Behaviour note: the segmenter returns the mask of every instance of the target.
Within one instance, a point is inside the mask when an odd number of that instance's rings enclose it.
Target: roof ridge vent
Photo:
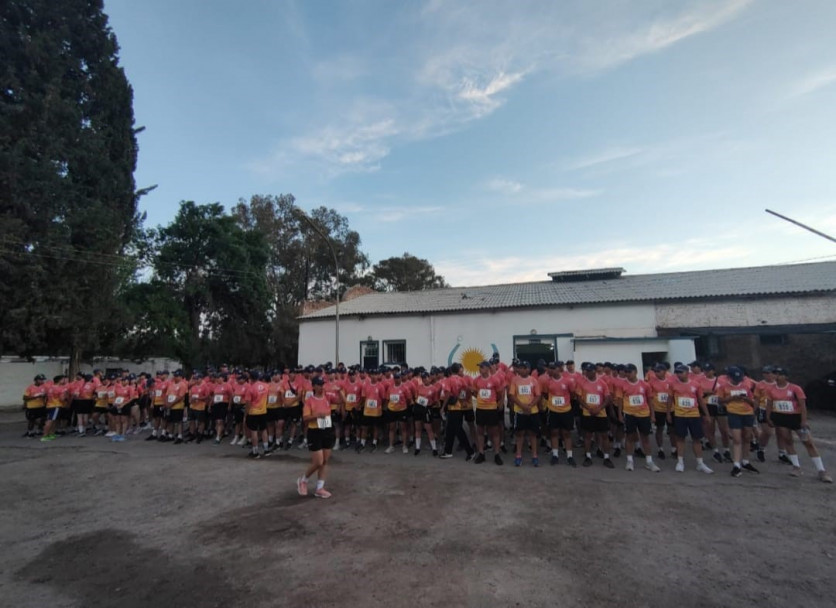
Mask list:
[[[622,273],[626,272],[624,268],[618,267],[608,267],[610,268],[589,269],[560,271],[548,273],[548,276],[555,282],[576,282],[596,280],[615,279],[620,277]]]

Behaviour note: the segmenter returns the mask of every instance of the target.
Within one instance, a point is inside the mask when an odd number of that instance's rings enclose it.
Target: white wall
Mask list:
[[[655,312],[652,304],[637,304],[444,314],[383,317],[368,317],[363,320],[346,316],[340,320],[340,359],[347,364],[359,363],[360,343],[370,336],[381,343],[385,340],[406,339],[407,360],[410,365],[446,365],[454,348],[454,361],[466,350],[474,348],[489,358],[495,345],[504,360],[510,360],[513,355],[513,336],[529,336],[534,329],[538,335],[570,334],[557,340],[558,357],[565,360],[573,357],[571,337],[655,337]],[[306,364],[332,360],[334,349],[334,319],[306,320],[300,323],[299,350],[299,363]]]
[[[68,359],[48,359],[28,362],[5,359],[0,361],[0,408],[12,408],[19,407],[22,403],[22,394],[26,387],[31,384],[35,375],[43,374],[50,380],[56,375],[68,373]],[[181,366],[178,362],[164,358],[150,359],[142,363],[137,362],[103,358],[89,364],[85,363],[80,366],[81,371],[90,372],[97,367],[103,370],[110,368],[125,369],[135,373],[143,371],[154,373],[158,370],[172,370]]]
[[[671,339],[664,338],[656,340],[645,340],[609,342],[599,341],[589,342],[575,341],[575,360],[578,365],[583,361],[598,362],[606,361],[625,364],[632,363],[640,370],[642,370],[642,353],[661,352],[668,353],[660,360],[666,360],[670,362],[681,361],[687,364],[694,360],[695,356],[694,343],[692,339]]]
[[[659,303],[655,304],[658,327],[666,328],[691,327],[752,327],[757,326],[832,323],[836,322],[836,296],[796,297],[752,300],[678,303]]]

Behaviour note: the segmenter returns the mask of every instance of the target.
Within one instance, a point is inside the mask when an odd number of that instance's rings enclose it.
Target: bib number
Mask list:
[[[683,409],[692,409],[695,407],[696,403],[693,398],[683,397],[678,397],[678,403],[679,407]]]
[[[321,418],[317,418],[317,429],[327,429],[332,428],[332,420],[330,415]]]
[[[418,405],[426,407],[429,403],[427,398],[422,396],[419,396],[416,401]]]
[[[124,402],[124,398],[120,396],[121,397],[117,397],[114,402],[115,405],[122,405]]]
[[[719,398],[715,395],[711,395],[707,397],[707,403],[713,405],[719,405]]]
[[[631,395],[628,399],[629,406],[637,407],[642,406],[645,404],[643,395]]]
[[[366,403],[368,409],[373,409],[371,410],[377,409],[378,405],[378,404],[377,400],[372,399],[368,399]]]
[[[354,394],[348,394],[346,397],[346,401],[349,403],[356,403],[358,397]]]
[[[268,398],[268,404],[273,404],[277,403],[277,396],[275,395],[269,395]]]
[[[490,389],[486,389],[482,388],[484,389],[480,389],[478,395],[480,399],[487,400],[491,399],[492,395],[492,390]]]
[[[521,395],[525,396],[529,396],[532,394],[530,385],[522,385],[518,387],[518,394]]]
[[[667,393],[659,393],[658,392],[657,397],[659,403],[667,403],[669,400],[669,394]]]
[[[214,403],[219,403],[223,402],[223,395],[219,394],[215,394],[217,395],[214,395]]]
[[[600,405],[601,403],[601,399],[599,395],[595,394],[588,394],[586,397],[586,401],[587,405]]]
[[[776,412],[785,413],[791,413],[794,411],[793,402],[785,400],[777,400],[773,402],[773,407]]]
[[[154,395],[155,393],[155,397],[162,397],[162,390],[155,390]]]
[[[564,406],[565,404],[565,399],[561,396],[553,396],[551,399],[551,403],[552,405],[557,407]]]
[[[167,402],[170,404],[174,403],[176,400],[176,395],[168,395],[167,398]]]
[[[400,402],[400,395],[398,394],[391,394],[389,398],[390,403],[395,404],[399,404]]]
[[[462,390],[459,393],[459,399],[462,400],[466,399],[466,391]]]
[[[233,403],[238,404],[242,403],[241,402],[241,396],[237,395],[233,397]]]

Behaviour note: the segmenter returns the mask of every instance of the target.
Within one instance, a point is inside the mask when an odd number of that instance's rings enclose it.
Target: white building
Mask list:
[[[448,365],[458,360],[473,374],[479,361],[498,351],[503,361],[523,359],[611,361],[642,366],[658,360],[689,362],[697,357],[720,364],[737,363],[749,366],[780,362],[797,367],[802,364],[810,374],[836,369],[836,262],[626,276],[621,268],[549,273],[549,281],[363,295],[340,305],[340,361],[368,366],[408,362],[411,366]],[[314,363],[334,359],[335,309],[332,305],[300,317],[299,363]],[[800,363],[811,340],[818,345],[815,361]],[[774,358],[792,352],[792,360]],[[770,346],[782,347],[772,352]]]

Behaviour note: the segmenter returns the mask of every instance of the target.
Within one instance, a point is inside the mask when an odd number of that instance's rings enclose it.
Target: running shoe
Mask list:
[[[831,476],[825,471],[819,471],[818,476],[819,480],[824,483],[833,483],[833,480]]]
[[[394,447],[390,445],[390,446],[385,449],[384,452],[386,454],[392,454],[394,451]]]
[[[708,474],[713,474],[714,471],[708,467],[708,466],[703,463],[701,463],[697,465],[696,470],[703,473]]]
[[[649,463],[645,462],[644,468],[652,472],[661,472],[661,469],[654,463]]]
[[[157,437],[153,435],[149,435],[145,440],[146,441],[152,441],[157,439]]]
[[[801,477],[803,474],[802,468],[798,467],[793,467],[793,468],[790,473],[790,476],[797,477]]]
[[[238,441],[239,439],[237,435],[233,437],[234,438],[230,441],[230,445],[234,446],[237,445],[238,445]]]
[[[118,434],[113,431],[109,431],[105,433],[105,437],[111,438]]]
[[[320,488],[315,491],[314,496],[318,498],[328,499],[332,496],[330,492],[329,492],[324,488]]]
[[[408,454],[409,452],[409,447],[406,445],[404,445],[402,449],[402,453],[404,454]]]
[[[759,473],[758,469],[757,469],[750,463],[746,463],[742,465],[742,468],[750,472],[755,473]]]
[[[559,457],[556,455],[552,454],[550,458],[550,463],[551,465],[555,465],[559,464]]]
[[[685,467],[683,463],[681,462],[677,462],[675,469],[676,472],[683,472],[685,471]]]
[[[438,457],[439,455],[438,451],[437,449],[433,449],[432,454],[434,457]]]
[[[182,444],[183,442],[183,438],[178,436],[174,441],[173,444],[175,445]]]
[[[765,453],[763,449],[758,449],[756,454],[759,462],[765,462]]]
[[[261,454],[257,452],[254,452],[250,451],[247,455],[248,458],[253,459],[261,459]]]
[[[634,463],[631,461],[627,461],[626,465],[625,466],[625,470],[629,471],[633,471],[634,469]]]
[[[503,461],[499,454],[495,454],[494,459],[495,464],[500,466],[503,465]]]
[[[597,458],[603,459],[604,457],[604,453],[602,449],[598,448],[595,454]]]
[[[733,463],[733,460],[731,455],[729,451],[725,451],[723,454],[723,461],[726,463]]]
[[[42,437],[41,437],[40,441],[43,442],[48,442],[52,441],[56,439],[56,436],[53,434],[49,434],[51,435],[46,435]]]
[[[214,445],[219,445],[221,441],[219,437],[216,437],[214,440]]]
[[[567,460],[566,464],[574,468],[577,466],[576,462],[573,457],[568,457]]]
[[[421,451],[420,449],[415,449],[414,452],[414,456],[419,456],[419,455]]]
[[[500,450],[503,454],[507,454],[508,452],[506,447],[504,443],[501,443],[500,446]]]
[[[792,461],[790,460],[786,454],[781,454],[778,459],[781,463],[789,465],[792,465]]]
[[[358,455],[360,453],[362,449],[362,446],[358,441],[355,447],[355,451]]]
[[[590,457],[585,457],[583,462],[582,465],[583,466],[585,467],[589,467],[593,465],[593,461],[592,460]]]
[[[376,452],[377,448],[377,445],[372,443],[369,452],[372,453]]]
[[[307,496],[308,492],[307,481],[301,477],[297,479],[297,491],[299,495],[303,496]]]
[[[453,454],[451,453],[444,453],[440,455],[439,458],[444,459],[449,459],[453,458]]]
[[[479,453],[476,457],[474,462],[476,463],[474,464],[480,464],[485,462],[485,457],[484,453]]]
[[[614,464],[610,458],[605,458],[603,462],[603,464],[606,468],[613,469],[615,469]]]
[[[634,456],[641,458],[645,458],[645,452],[644,454],[642,447],[638,447],[634,449]]]
[[[613,457],[617,458],[620,457],[621,453],[621,449],[620,447],[616,447],[613,452]]]
[[[537,457],[533,457],[532,460],[532,465],[535,467],[539,467],[539,458]]]
[[[522,458],[520,457],[515,457],[514,459],[514,463],[515,467],[520,467],[522,464]]]
[[[657,457],[661,460],[665,460],[666,456],[664,450],[660,449],[657,452]]]
[[[471,462],[475,457],[475,453],[474,452],[470,452],[466,457],[465,461],[467,462]]]
[[[723,458],[720,454],[719,452],[714,452],[712,458],[717,462],[722,464],[723,462]]]
[[[739,477],[742,475],[742,471],[740,467],[734,466],[731,471],[731,476],[734,477]]]

